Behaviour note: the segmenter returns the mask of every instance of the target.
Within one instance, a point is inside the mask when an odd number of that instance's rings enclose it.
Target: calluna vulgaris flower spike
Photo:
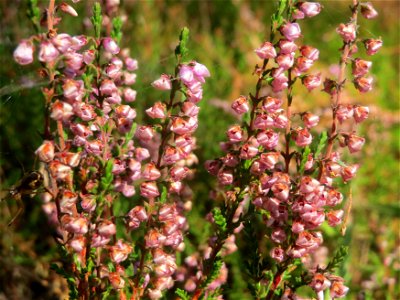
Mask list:
[[[337,32],[343,42],[338,79],[323,78],[320,72],[309,72],[319,57],[319,50],[313,46],[301,44],[302,33],[300,20],[318,15],[323,7],[318,2],[280,1],[271,25],[271,40],[263,42],[254,52],[260,60],[254,71],[257,79],[255,91],[237,97],[231,105],[235,113],[247,116],[241,124],[233,125],[226,130],[227,141],[222,144],[223,157],[205,162],[206,170],[218,180],[218,188],[210,195],[224,203],[206,216],[214,224],[215,234],[208,240],[208,246],[185,257],[181,266],[176,256],[185,249],[184,235],[189,225],[184,215],[191,209],[191,191],[185,181],[193,176],[193,166],[198,161],[193,152],[196,146],[195,132],[198,126],[199,103],[203,97],[203,86],[210,74],[207,67],[195,61],[186,61],[188,29],[184,29],[175,52],[178,61],[174,73],[161,75],[150,84],[164,97],[145,110],[152,122],[136,125],[137,110],[130,105],[137,97],[134,87],[138,63],[126,49],[121,49],[116,38],[101,35],[102,18],[100,5],[96,4],[92,19],[96,37],[57,33],[58,12],[78,16],[72,5],[51,0],[42,24],[47,26],[47,31],[22,40],[14,52],[14,60],[21,65],[32,64],[37,57],[50,84],[42,89],[47,113],[44,131],[44,140],[35,153],[48,172],[47,192],[42,194],[43,208],[57,231],[59,244],[65,255],[62,274],[68,279],[71,294],[86,299],[105,296],[113,290],[122,299],[161,298],[167,289],[179,285],[195,299],[220,293],[219,287],[227,281],[228,270],[222,258],[237,250],[235,237],[242,233],[254,247],[249,253],[248,276],[254,297],[270,299],[294,299],[297,287],[308,284],[320,299],[324,299],[324,291],[329,289],[331,298],[343,298],[348,290],[342,278],[333,274],[331,268],[313,264],[312,255],[324,244],[321,226],[324,222],[333,227],[342,223],[344,212],[340,205],[345,198],[339,188],[338,182],[348,182],[356,175],[359,165],[344,162],[344,153],[352,154],[361,150],[366,140],[353,129],[368,117],[369,108],[341,98],[343,89],[350,81],[362,93],[372,90],[372,76],[367,76],[373,64],[357,54],[357,44],[364,42],[367,55],[375,55],[383,44],[380,39],[361,40],[358,36],[358,10],[367,20],[376,17],[377,13],[370,3],[361,4],[354,0],[350,22],[338,25]],[[330,129],[318,137],[315,128],[319,126],[320,116],[308,111],[295,112],[293,108],[295,81],[301,82],[308,91],[317,92],[322,83],[332,102],[332,124]],[[107,18],[119,8],[116,2],[106,1],[105,12]],[[351,66],[352,80],[345,78],[346,66]],[[301,270],[301,275],[287,276],[296,269]],[[350,132],[345,128],[348,123],[354,123]]]

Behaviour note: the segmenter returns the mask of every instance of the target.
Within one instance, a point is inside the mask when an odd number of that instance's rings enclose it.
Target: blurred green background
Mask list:
[[[238,121],[225,108],[240,95],[254,91],[256,78],[251,74],[258,59],[253,52],[269,35],[270,17],[277,1],[133,1],[121,1],[120,11],[125,19],[122,45],[131,49],[131,56],[139,60],[138,80],[134,88],[138,91],[137,101],[133,104],[138,112],[138,120],[144,118],[144,109],[156,101],[160,94],[149,86],[162,73],[172,71],[175,63],[174,50],[181,27],[186,26],[191,30],[190,50],[192,58],[206,65],[213,75],[205,86],[204,99],[201,106],[197,153],[200,163],[192,188],[194,192],[193,209],[190,219],[191,225],[192,248],[208,235],[207,230],[199,231],[204,224],[203,217],[214,204],[208,200],[208,192],[214,181],[201,168],[203,161],[220,156],[219,142],[224,140],[227,126]],[[399,161],[399,99],[400,1],[372,1],[380,16],[373,20],[360,19],[360,37],[365,38],[383,38],[384,46],[377,55],[366,58],[361,50],[359,56],[373,61],[374,91],[360,95],[351,87],[344,98],[349,102],[369,105],[371,110],[370,118],[358,128],[368,140],[361,154],[350,159],[361,162],[361,170],[351,185],[352,201],[351,216],[344,236],[337,230],[325,228],[326,245],[330,252],[342,244],[350,246],[350,252],[340,273],[352,290],[345,299],[399,299],[400,252]],[[34,150],[40,145],[43,116],[43,101],[40,91],[41,82],[35,70],[39,65],[19,66],[13,61],[12,54],[19,41],[33,34],[33,28],[26,17],[27,1],[0,1],[0,136],[1,140],[0,159],[0,172],[2,196],[6,195],[6,190],[23,175],[22,165],[26,171],[34,168]],[[18,207],[12,203],[0,202],[0,299],[13,299],[17,289],[27,299],[59,299],[65,292],[65,284],[48,268],[55,255],[54,244],[38,199],[27,201],[24,215],[15,226],[8,228],[6,224]],[[321,1],[324,7],[320,15],[300,22],[304,34],[303,43],[320,48],[320,59],[311,70],[329,76],[329,68],[338,62],[341,41],[334,30],[339,24],[348,20],[351,1]],[[58,31],[73,34],[91,33],[91,27],[87,25],[93,1],[82,1],[74,6],[79,13],[78,19],[66,15]],[[330,104],[325,94],[314,91],[310,93],[300,85],[296,85],[294,103],[296,109],[320,112]],[[227,299],[246,299],[250,297],[245,284],[239,274],[242,258],[238,252],[228,259],[233,279],[224,288]],[[343,187],[348,199],[350,187]],[[38,1],[43,9],[47,1]]]

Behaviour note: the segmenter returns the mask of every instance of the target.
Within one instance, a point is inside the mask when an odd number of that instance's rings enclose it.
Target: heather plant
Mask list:
[[[21,42],[14,52],[14,59],[21,65],[33,64],[36,54],[41,67],[38,73],[49,82],[42,88],[45,110],[43,141],[35,153],[41,163],[45,189],[41,196],[50,223],[54,228],[61,260],[53,265],[53,269],[67,280],[71,299],[105,299],[116,296],[122,299],[173,297],[169,289],[182,299],[216,298],[222,296],[229,270],[224,258],[237,250],[236,238],[244,239],[248,255],[243,272],[253,297],[257,299],[294,299],[299,288],[309,286],[321,300],[327,290],[331,298],[343,298],[348,290],[343,279],[333,273],[346,256],[347,249],[340,246],[327,263],[316,259],[323,243],[322,225],[325,221],[331,228],[341,225],[344,232],[351,205],[351,194],[346,197],[340,189],[356,175],[359,164],[352,161],[349,154],[359,152],[366,140],[356,133],[356,126],[368,117],[368,108],[343,96],[345,87],[352,84],[361,94],[372,90],[372,77],[368,75],[372,63],[363,59],[357,45],[364,44],[366,55],[374,55],[383,44],[379,39],[360,39],[357,20],[359,12],[368,20],[378,15],[371,4],[353,1],[350,20],[336,29],[343,42],[336,78],[323,78],[322,73],[309,72],[319,55],[319,50],[313,46],[301,44],[301,20],[317,16],[323,8],[319,3],[281,0],[271,20],[270,38],[254,51],[260,62],[252,72],[256,78],[255,89],[233,101],[232,108],[242,121],[226,130],[228,140],[220,143],[225,156],[205,162],[205,168],[219,182],[210,195],[216,206],[204,217],[213,224],[213,234],[192,253],[185,251],[184,237],[188,229],[186,217],[192,210],[190,182],[199,162],[193,151],[196,147],[195,132],[198,126],[199,103],[203,96],[203,86],[210,74],[207,67],[189,58],[188,42],[189,32],[187,28],[182,29],[175,52],[176,64],[173,72],[162,74],[150,85],[159,92],[159,100],[145,109],[132,107],[137,95],[134,86],[139,63],[129,54],[129,50],[120,48],[122,19],[117,17],[118,5],[110,0],[102,7],[95,3],[91,20],[94,31],[94,36],[61,34],[56,28],[63,14],[78,16],[72,5],[50,1],[45,14],[41,17],[36,1],[31,0],[29,14],[37,33]],[[331,97],[331,113],[328,129],[320,125],[320,116],[311,111],[295,111],[292,104],[296,101],[296,90],[304,87],[315,93],[323,82],[323,91]],[[147,115],[139,125],[135,120],[137,113]],[[342,202],[348,202],[345,212]],[[46,32],[39,32],[44,24]]]

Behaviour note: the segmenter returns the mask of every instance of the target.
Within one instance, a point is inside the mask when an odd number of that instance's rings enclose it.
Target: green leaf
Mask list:
[[[325,147],[327,142],[328,137],[327,132],[322,132],[320,136],[319,137],[318,144],[315,151],[314,152],[314,158],[318,158],[322,151]]]
[[[161,204],[166,203],[168,192],[166,186],[164,186],[163,185],[161,194],[160,198],[160,202]]]
[[[220,270],[223,264],[222,258],[218,256],[215,260],[209,275],[208,274],[207,278],[203,284],[204,289],[205,288],[219,276]]]
[[[178,58],[185,59],[188,53],[188,49],[187,46],[189,38],[189,29],[186,27],[184,27],[181,31],[179,38],[179,43],[175,49],[175,54]]]
[[[214,220],[215,223],[222,232],[225,232],[227,228],[227,222],[225,216],[222,214],[220,209],[218,208],[214,208],[212,211],[213,216]]]
[[[340,266],[345,259],[348,254],[348,247],[346,246],[340,246],[340,247],[335,254],[335,255],[332,259],[328,264],[325,270],[329,272],[333,272],[336,268],[340,267]]]
[[[91,21],[93,25],[95,33],[95,36],[98,40],[101,36],[102,17],[101,7],[100,3],[95,3],[94,7],[93,8],[93,16],[91,17]]]
[[[119,45],[122,37],[122,19],[119,17],[115,17],[117,18],[113,18],[112,22],[113,28],[111,34],[111,36]]]
[[[31,21],[34,27],[36,32],[39,33],[40,27],[40,10],[38,6],[37,0],[29,0],[28,3],[27,15],[28,17]]]
[[[188,300],[190,299],[188,293],[185,291],[179,288],[175,291],[175,294],[183,300]]]
[[[303,154],[302,152],[302,157],[299,169],[300,174],[302,174],[304,173],[304,169],[306,164],[308,160],[308,157],[311,152],[310,148],[308,147],[310,146],[306,146],[304,149]]]

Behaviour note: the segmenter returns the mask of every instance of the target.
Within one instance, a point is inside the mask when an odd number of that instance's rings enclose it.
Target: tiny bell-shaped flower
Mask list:
[[[301,36],[301,31],[300,27],[298,23],[286,23],[285,25],[281,26],[280,31],[283,36],[288,40],[290,41],[294,41],[295,40]]]
[[[367,55],[372,55],[376,54],[381,47],[382,47],[383,43],[381,39],[368,39],[364,41],[364,47],[365,45]]]
[[[75,9],[71,6],[64,2],[63,2],[57,7],[59,7],[61,11],[75,17],[79,16],[78,15],[78,14]]]
[[[105,50],[106,51],[114,55],[118,54],[120,50],[119,46],[118,45],[112,38],[108,37],[107,37],[102,40],[102,44]]]
[[[310,46],[305,46],[307,45],[303,46],[300,49],[301,54],[308,59],[310,59],[313,61],[314,61],[318,60],[319,56],[319,50]]]
[[[354,41],[356,37],[356,26],[354,23],[351,23],[347,24],[340,24],[338,28],[336,30],[337,32],[342,38],[345,43],[349,43]]]
[[[304,16],[309,18],[313,17],[317,15],[321,12],[321,4],[317,2],[300,2],[300,4],[298,7],[304,14]]]
[[[54,61],[58,57],[60,53],[59,52],[53,44],[49,41],[43,41],[40,46],[39,55],[39,60],[42,62],[50,62]]]
[[[240,96],[239,98],[234,101],[231,107],[236,113],[240,115],[241,114],[246,113],[249,109],[249,104],[247,98],[244,96]]]
[[[360,137],[353,134],[351,134],[346,138],[346,142],[350,153],[354,153],[360,151],[363,146],[365,142],[365,138]]]
[[[165,74],[162,74],[159,79],[155,80],[151,85],[157,89],[162,90],[171,90],[172,86],[171,81],[169,76]]]
[[[303,77],[302,80],[303,85],[310,91],[316,88],[321,85],[322,82],[321,77],[321,73],[317,73],[319,74],[312,75],[308,75]]]
[[[304,147],[312,143],[312,136],[309,131],[305,128],[304,129],[300,128],[294,131],[294,138],[296,145],[300,147]]]
[[[54,153],[55,148],[53,142],[51,141],[45,140],[42,144],[35,152],[35,153],[39,158],[42,162],[49,162],[53,160],[54,159],[55,151]]]
[[[348,287],[344,286],[342,281],[334,281],[331,286],[330,289],[330,297],[333,299],[337,298],[341,298],[345,297],[349,289]]]
[[[355,123],[359,123],[363,121],[368,118],[369,112],[369,108],[365,106],[355,106],[353,110],[354,113],[353,114],[354,120],[357,122]]]
[[[361,14],[367,19],[372,19],[378,16],[378,13],[374,8],[370,2],[360,3],[361,10]]]
[[[298,46],[292,41],[284,40],[280,40],[278,46],[279,44],[280,52],[278,53],[283,54],[291,54],[295,52],[298,48]]]
[[[241,125],[235,125],[231,127],[230,127],[226,133],[228,138],[230,142],[235,143],[236,143],[240,142],[243,138],[243,131],[240,126]]]
[[[146,110],[146,114],[150,117],[153,118],[157,118],[162,119],[166,117],[166,105],[161,102],[156,102],[153,106]]]
[[[157,185],[155,182],[143,182],[140,186],[140,195],[148,199],[158,197],[160,194],[158,190]]]
[[[269,42],[265,42],[265,43],[255,50],[256,55],[262,59],[266,59],[275,58],[277,54],[276,55],[276,51],[272,43]]]
[[[13,56],[16,62],[21,65],[25,65],[29,64],[33,62],[33,57],[34,47],[32,42],[25,40],[23,40],[14,51]]]
[[[357,89],[358,90],[362,93],[365,93],[370,91],[371,89],[372,91],[372,86],[373,78],[371,77],[359,77],[354,80],[354,84]]]
[[[270,254],[271,258],[272,258],[279,263],[281,263],[284,259],[285,258],[285,254],[283,249],[279,247],[274,247],[270,252]]]
[[[360,77],[366,75],[369,71],[372,65],[372,62],[363,60],[358,58],[357,58],[353,61],[352,68],[352,74],[356,77]]]
[[[319,122],[319,118],[318,116],[311,113],[305,113],[302,115],[302,119],[304,123],[307,128],[315,127],[318,123]]]

